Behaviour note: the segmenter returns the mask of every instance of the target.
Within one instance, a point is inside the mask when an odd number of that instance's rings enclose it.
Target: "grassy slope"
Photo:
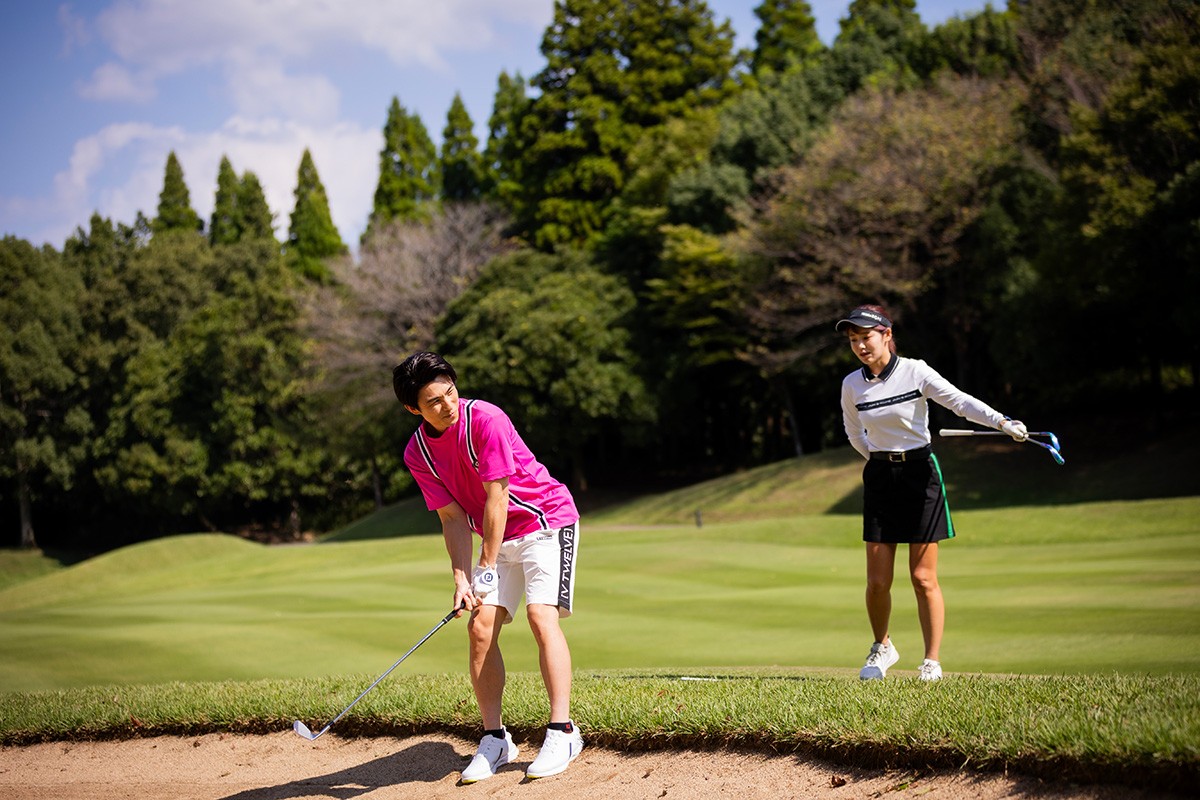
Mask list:
[[[942,575],[951,610],[944,659],[952,676],[933,694],[907,677],[919,659],[919,637],[910,593],[898,584],[895,633],[904,657],[888,688],[860,685],[853,677],[866,640],[861,600],[861,549],[853,507],[860,465],[847,451],[779,464],[585,516],[577,616],[568,623],[577,669],[577,706],[599,740],[627,746],[656,741],[745,741],[863,756],[1014,764],[1029,769],[1119,771],[1138,764],[1158,783],[1196,777],[1200,745],[1197,668],[1189,655],[1200,645],[1199,498],[1081,504],[1091,496],[1187,495],[1195,478],[1163,451],[1056,467],[1036,449],[976,443],[983,451],[942,449],[961,537],[946,546]],[[447,593],[444,547],[436,534],[380,539],[437,527],[428,512],[410,502],[374,515],[318,546],[268,548],[223,536],[182,537],[139,545],[0,590],[0,742],[69,735],[119,735],[146,730],[276,729],[297,712],[316,723],[330,717],[440,618]],[[460,622],[430,641],[344,721],[343,730],[473,727],[475,710],[461,673],[465,652]],[[507,707],[517,727],[537,725],[543,703],[527,627],[517,623],[506,635],[511,680]],[[1059,673],[1029,682],[960,673]],[[684,670],[726,680],[682,684],[667,677]],[[693,524],[697,506],[704,510],[704,528]]]
[[[449,601],[446,559],[440,535],[430,534],[395,539],[272,548],[217,534],[180,537],[129,547],[0,592],[0,686],[21,690],[170,681],[313,677],[382,668],[440,618]],[[1200,498],[960,512],[961,537],[944,547],[942,578],[951,611],[943,661],[951,672],[1081,673],[1112,670],[1161,674],[1197,671],[1191,654],[1200,648],[1200,530]],[[790,665],[840,668],[850,675],[870,643],[862,607],[861,549],[854,517],[823,515],[713,525],[640,528],[583,524],[576,616],[568,624],[577,665],[595,668],[671,668]],[[913,600],[902,579],[895,593],[895,637],[909,671],[918,663],[920,637]],[[432,639],[412,662],[412,671],[447,672],[461,669],[464,645],[460,631]],[[508,665],[515,670],[537,670],[529,629],[520,621],[506,633]]]
[[[35,550],[0,550],[0,590],[19,583],[54,572],[61,568],[61,564],[39,551]]]

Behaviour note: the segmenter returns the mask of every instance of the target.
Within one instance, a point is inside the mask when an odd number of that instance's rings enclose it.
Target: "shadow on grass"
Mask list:
[[[437,742],[420,742],[395,753],[344,770],[322,775],[301,778],[284,784],[247,790],[226,797],[221,800],[284,800],[316,796],[327,797],[351,798],[383,788],[412,783],[436,783],[463,768],[465,759],[450,744]]]

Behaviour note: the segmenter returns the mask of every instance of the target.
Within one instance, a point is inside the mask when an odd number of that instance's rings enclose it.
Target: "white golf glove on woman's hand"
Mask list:
[[[1027,438],[1027,428],[1025,424],[1017,420],[1005,419],[1001,426],[1001,430],[1012,437],[1016,442],[1024,442]]]
[[[472,592],[478,597],[482,598],[496,589],[498,584],[498,577],[497,572],[494,566],[484,567],[480,566],[476,566],[473,571],[472,578]]]

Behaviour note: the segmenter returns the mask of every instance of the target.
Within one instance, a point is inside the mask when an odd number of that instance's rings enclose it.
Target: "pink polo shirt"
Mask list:
[[[486,495],[482,483],[507,477],[509,481],[509,508],[504,540],[515,539],[540,530],[556,529],[578,521],[579,515],[568,489],[552,477],[524,443],[506,414],[498,407],[485,401],[459,397],[459,420],[439,436],[429,436],[423,423],[406,446],[404,460],[421,490],[428,509],[434,511],[456,502],[464,509],[472,531],[480,534]]]

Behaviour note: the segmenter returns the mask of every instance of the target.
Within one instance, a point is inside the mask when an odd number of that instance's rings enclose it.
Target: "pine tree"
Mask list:
[[[484,154],[486,194],[498,201],[511,212],[515,212],[519,202],[521,166],[521,156],[524,149],[522,142],[522,121],[527,117],[531,102],[525,92],[526,81],[519,72],[510,77],[506,71],[501,71],[493,103],[493,110],[489,120],[489,132]]]
[[[418,115],[407,113],[397,98],[393,97],[384,131],[384,146],[380,153],[380,176],[374,198],[374,206],[364,241],[369,239],[374,230],[395,219],[412,220],[428,216],[428,205],[437,199],[440,181],[436,148]]]
[[[160,195],[156,218],[154,222],[154,232],[159,233],[174,230],[196,232],[203,230],[203,222],[190,205],[190,197],[182,169],[175,152],[171,151],[168,157],[165,170],[163,188]]]
[[[735,90],[729,76],[734,65],[733,33],[727,22],[717,26],[703,0],[560,0],[555,6],[555,19],[544,35],[542,49],[548,64],[532,82],[541,94],[534,100],[521,181],[527,191],[519,210],[528,237],[539,247],[585,242],[604,229],[611,204],[625,184],[628,153],[645,130],[697,109],[718,105]]]
[[[441,151],[442,197],[448,201],[463,201],[476,200],[481,196],[483,180],[483,161],[478,149],[479,142],[473,131],[473,123],[459,93],[456,93],[448,113]]]
[[[291,215],[286,250],[289,264],[302,274],[312,279],[324,282],[330,278],[331,274],[323,259],[345,254],[348,250],[332,220],[327,197],[310,152],[306,148],[299,166],[294,209]]]
[[[840,20],[840,32],[830,52],[835,80],[848,96],[863,86],[884,82],[900,86],[911,86],[919,82],[911,61],[928,34],[915,9],[915,0],[852,0],[846,17]]]
[[[826,50],[816,32],[815,21],[810,4],[804,0],[765,0],[753,11],[760,21],[760,26],[755,35],[756,46],[751,61],[752,70],[758,75],[768,70],[781,74],[794,65],[810,63]]]
[[[238,189],[238,230],[240,239],[257,239],[274,238],[274,216],[267,203],[262,185],[254,172],[244,171]]]
[[[214,245],[223,244],[231,244],[237,241],[240,235],[238,218],[239,214],[238,204],[239,184],[238,178],[228,157],[223,156],[219,167],[214,205],[208,233],[210,243]]]
[[[233,244],[243,240],[274,238],[273,215],[268,205],[260,182],[253,172],[245,171],[239,180],[229,159],[223,156],[220,164],[213,212],[209,228],[209,240],[212,245]]]

